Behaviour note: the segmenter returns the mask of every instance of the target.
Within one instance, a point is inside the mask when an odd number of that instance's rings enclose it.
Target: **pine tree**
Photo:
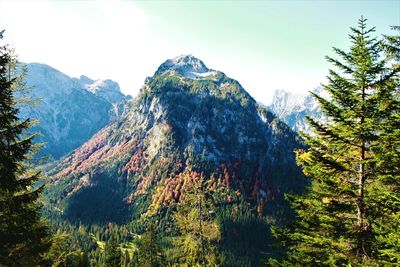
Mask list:
[[[42,266],[62,267],[66,266],[71,267],[79,267],[88,266],[85,257],[84,253],[79,249],[75,248],[71,237],[65,232],[57,231],[53,237],[51,246],[49,250],[45,256],[45,261]]]
[[[87,253],[85,252],[84,251],[81,255],[81,259],[80,262],[79,267],[89,267],[91,266],[90,263],[89,257]]]
[[[104,253],[105,253],[104,264],[105,267],[120,267],[121,265],[121,260],[122,254],[121,250],[118,245],[116,239],[114,235],[112,235],[110,239],[108,241],[106,245]]]
[[[211,196],[207,194],[207,185],[202,176],[197,180],[192,180],[192,188],[185,194],[174,215],[177,226],[180,232],[180,236],[175,237],[174,244],[178,253],[180,263],[189,266],[214,266],[218,265],[217,248],[216,244],[221,238],[221,233],[219,224],[215,218],[216,210],[211,200]]]
[[[132,255],[132,258],[131,258],[129,267],[137,267],[141,266],[139,264],[139,256],[137,251],[134,251]]]
[[[125,252],[123,254],[121,265],[123,267],[128,267],[130,262],[130,259],[129,254],[127,250],[125,250]]]
[[[357,265],[361,264],[370,265],[377,264],[376,242],[374,230],[376,219],[383,216],[377,213],[380,208],[375,199],[374,188],[381,186],[382,167],[391,160],[378,157],[376,153],[381,148],[384,137],[390,130],[384,128],[390,116],[395,116],[385,104],[394,102],[390,100],[398,85],[395,78],[399,70],[389,66],[387,58],[382,55],[383,50],[382,41],[370,36],[376,29],[367,29],[365,19],[361,18],[357,28],[351,28],[352,34],[350,34],[351,46],[349,52],[334,48],[341,61],[330,57],[326,57],[340,72],[330,70],[327,85],[322,86],[330,94],[330,101],[314,94],[328,120],[326,123],[308,118],[309,123],[313,130],[313,134],[304,136],[305,142],[310,148],[306,151],[297,151],[297,160],[311,184],[303,195],[289,197],[298,219],[292,228],[274,231],[275,235],[282,240],[289,250],[282,261],[270,260],[270,265],[324,266]]]
[[[156,230],[154,223],[149,223],[147,231],[142,237],[140,243],[137,257],[138,259],[139,266],[148,267],[156,267],[163,266],[162,257],[162,250],[159,237]]]
[[[41,261],[41,256],[50,247],[48,226],[41,220],[38,199],[44,187],[35,188],[35,182],[40,178],[40,173],[28,168],[28,162],[34,149],[33,141],[34,135],[28,135],[26,131],[33,124],[29,119],[19,120],[18,115],[17,100],[14,95],[19,78],[14,76],[15,72],[12,68],[15,60],[7,46],[0,46],[0,53],[0,264],[7,266],[33,266]],[[4,30],[0,35],[1,41]]]

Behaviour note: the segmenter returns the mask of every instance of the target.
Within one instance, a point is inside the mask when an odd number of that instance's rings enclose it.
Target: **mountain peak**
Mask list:
[[[79,82],[83,85],[90,84],[94,82],[95,81],[90,78],[84,75],[81,75],[79,78]]]
[[[285,122],[295,131],[301,131],[309,133],[311,131],[310,127],[306,122],[305,117],[308,116],[320,120],[324,120],[321,113],[318,102],[310,93],[303,92],[299,92],[295,93],[282,90],[277,90],[274,95],[272,103],[267,107],[272,111],[281,119]],[[325,97],[326,93],[321,87],[317,87],[310,92],[312,92]]]
[[[208,76],[216,72],[211,70],[206,67],[206,66],[201,60],[197,58],[192,55],[181,55],[171,59],[169,59],[162,63],[154,75],[161,75],[170,72],[175,71],[185,77],[193,79],[197,79]]]
[[[120,92],[120,88],[118,83],[109,79],[103,80],[104,79],[100,79],[96,80],[91,82],[93,83],[89,84],[86,84],[85,87],[87,90],[93,93],[94,93],[100,90],[105,90],[109,91]]]
[[[209,71],[209,70],[201,60],[197,58],[190,54],[188,55],[181,55],[169,60],[174,64],[173,67],[189,67],[193,69],[194,71],[199,72],[205,72]]]
[[[102,80],[104,79],[92,80],[86,77],[88,79],[82,78],[82,76],[81,76],[79,81],[81,82],[81,86],[86,90],[100,97],[113,104],[119,103],[125,99],[127,99],[130,97],[125,96],[121,91],[118,83],[112,80],[108,79]]]

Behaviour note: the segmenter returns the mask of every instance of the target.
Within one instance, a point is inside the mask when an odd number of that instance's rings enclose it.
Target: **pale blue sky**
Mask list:
[[[7,40],[14,45],[22,61],[47,63],[72,76],[84,74],[92,78],[110,78],[119,82],[124,92],[132,95],[136,95],[145,78],[153,74],[158,66],[165,60],[183,54],[191,54],[203,60],[209,68],[220,70],[240,82],[249,93],[259,101],[269,104],[274,90],[304,91],[313,89],[324,81],[329,67],[323,56],[332,55],[331,46],[347,49],[349,28],[356,25],[358,19],[362,14],[367,18],[370,26],[376,26],[378,34],[389,33],[389,25],[400,25],[400,0],[330,1],[173,1],[44,1],[0,0],[0,28],[5,28]]]

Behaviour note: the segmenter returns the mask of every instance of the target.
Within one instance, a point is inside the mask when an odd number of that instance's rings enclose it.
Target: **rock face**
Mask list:
[[[182,56],[178,56],[173,59],[169,59],[162,64],[160,66],[156,72],[155,75],[159,76],[164,74],[168,72],[172,72],[174,71],[187,78],[196,79],[209,76],[217,72],[208,69],[202,61],[196,58],[191,55],[184,55]]]
[[[317,102],[310,93],[295,93],[287,92],[283,90],[276,90],[272,102],[268,107],[270,110],[276,114],[276,116],[283,120],[293,130],[297,132],[303,131],[310,134],[310,128],[307,124],[305,117],[308,116],[317,119],[322,120],[323,118],[321,111]],[[319,95],[324,93],[321,88],[315,88],[312,92]]]
[[[90,140],[56,165],[49,173],[52,178],[53,185],[47,194],[52,205],[58,210],[62,210],[64,215],[73,220],[84,220],[116,221],[151,213],[156,213],[172,201],[179,201],[180,191],[180,175],[188,170],[223,179],[226,187],[240,190],[256,202],[262,200],[267,208],[260,208],[261,212],[273,212],[274,205],[283,204],[283,193],[293,191],[301,191],[305,183],[304,179],[295,163],[294,149],[300,146],[295,133],[265,108],[259,106],[237,81],[230,78],[221,72],[208,69],[203,62],[192,56],[181,56],[165,62],[159,67],[154,76],[147,79],[138,96],[129,102],[129,107],[121,117],[95,134]]]
[[[83,75],[79,79],[75,79],[81,86],[83,88],[87,90],[97,96],[102,98],[112,104],[116,104],[121,102],[128,97],[121,93],[120,88],[118,83],[108,79],[106,80],[93,80]]]
[[[39,119],[40,124],[33,129],[41,134],[38,141],[46,143],[40,153],[57,159],[70,152],[81,145],[91,137],[95,133],[107,124],[114,120],[122,111],[116,104],[124,100],[125,96],[120,92],[118,84],[110,80],[100,81],[94,81],[86,77],[78,79],[74,79],[47,65],[35,63],[27,64],[28,74],[26,78],[26,82],[27,86],[32,88],[30,95],[35,99],[40,99],[38,106],[31,108],[22,108],[21,112],[21,116]]]

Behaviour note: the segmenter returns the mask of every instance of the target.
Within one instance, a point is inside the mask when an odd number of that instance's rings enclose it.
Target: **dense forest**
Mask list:
[[[21,105],[32,105],[34,101],[25,96],[24,71],[17,68],[18,61],[11,48],[5,44],[0,47],[0,266],[255,266],[400,266],[400,26],[393,27],[393,35],[379,36],[362,17],[349,34],[351,45],[345,50],[334,48],[337,57],[325,57],[332,67],[329,71],[328,82],[322,86],[330,98],[313,94],[327,120],[307,119],[312,132],[301,134],[303,142],[295,152],[297,162],[306,178],[305,190],[286,192],[286,202],[278,198],[272,200],[260,194],[260,182],[256,178],[248,188],[239,177],[250,174],[235,171],[240,162],[234,160],[220,166],[220,174],[213,173],[208,166],[191,164],[181,171],[183,163],[176,159],[174,170],[163,170],[161,164],[151,170],[158,173],[175,173],[166,182],[165,190],[154,190],[153,199],[141,195],[136,203],[146,203],[129,216],[127,208],[109,199],[101,199],[101,195],[113,181],[109,180],[101,190],[95,187],[85,195],[78,195],[82,204],[95,200],[103,218],[98,218],[93,208],[71,202],[67,214],[54,210],[57,199],[51,199],[63,190],[61,185],[45,197],[43,193],[51,186],[42,176],[46,169],[35,155],[42,145],[35,143],[35,133],[27,131],[38,122],[18,116]],[[135,167],[143,161],[143,151],[139,150],[129,166],[134,174]],[[248,98],[240,96],[237,102],[248,106]],[[115,198],[127,189],[119,185]],[[275,172],[289,173],[284,166]],[[108,210],[115,218],[107,222]],[[176,92],[169,92],[169,97],[180,97]],[[205,106],[203,112],[210,112],[211,107]],[[182,114],[178,107],[172,111]],[[165,81],[154,79],[149,83]],[[236,108],[239,104],[229,103]],[[167,82],[177,82],[171,78]]]

